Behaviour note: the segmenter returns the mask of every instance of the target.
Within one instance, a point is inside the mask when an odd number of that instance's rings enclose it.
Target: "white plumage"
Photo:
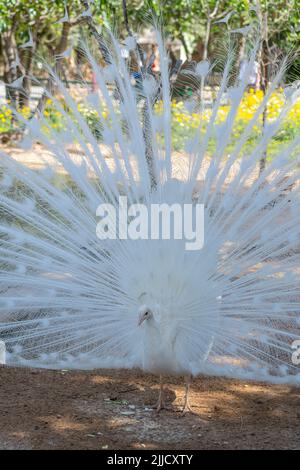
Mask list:
[[[6,350],[5,343],[2,341],[0,341],[0,364],[2,365],[6,364]]]
[[[190,368],[188,364],[184,363],[179,342],[177,340],[180,332],[179,330],[180,326],[174,322],[174,316],[169,316],[160,311],[158,304],[153,312],[147,305],[142,305],[139,311],[139,326],[143,325],[143,336],[142,340],[143,348],[143,361],[142,366],[144,370],[155,374],[159,374],[160,378],[160,391],[157,406],[157,411],[160,411],[165,406],[165,402],[163,392],[163,375],[182,375],[186,377],[186,394],[183,412],[190,411],[190,407],[188,397],[189,388],[191,377]]]
[[[116,39],[110,35],[111,65],[103,69],[87,50],[86,54],[98,83],[99,92],[86,97],[85,104],[98,114],[98,128],[102,141],[101,146],[63,83],[56,79],[64,106],[53,96],[53,104],[60,111],[64,129],[60,132],[51,129],[45,119],[26,121],[23,116],[17,116],[27,127],[26,139],[37,140],[55,156],[55,161],[45,161],[43,171],[37,172],[22,165],[2,152],[1,161],[5,175],[1,181],[0,266],[0,335],[7,344],[7,363],[12,364],[55,368],[138,367],[159,374],[180,374],[188,376],[205,373],[274,381],[299,383],[299,370],[291,362],[291,344],[299,335],[299,168],[298,164],[299,136],[286,147],[282,147],[259,176],[257,169],[268,145],[299,96],[298,88],[288,97],[280,117],[271,123],[252,148],[248,146],[251,133],[261,118],[265,105],[282,78],[284,69],[275,77],[263,102],[253,119],[230,148],[236,112],[247,87],[247,76],[232,86],[230,55],[225,65],[220,87],[213,102],[198,105],[190,100],[186,108],[206,116],[192,136],[184,136],[186,151],[179,157],[172,150],[172,118],[167,56],[158,33],[161,74],[155,81],[144,69],[140,79],[151,86],[134,86]],[[204,248],[197,251],[187,251],[182,239],[158,240],[99,240],[96,236],[96,209],[100,203],[111,203],[117,210],[119,195],[127,195],[129,203],[143,203],[149,210],[152,203],[203,203],[205,208]],[[225,96],[230,102],[230,110],[224,122],[219,122],[218,111]],[[158,94],[161,98],[161,113],[155,109],[154,99]],[[250,54],[248,69],[252,68],[256,56],[255,50]],[[215,143],[212,158],[206,155],[213,139]],[[70,151],[70,143],[77,149],[77,157]],[[111,82],[119,92],[111,93]],[[187,392],[184,409],[189,408]],[[110,85],[105,84],[109,74]]]

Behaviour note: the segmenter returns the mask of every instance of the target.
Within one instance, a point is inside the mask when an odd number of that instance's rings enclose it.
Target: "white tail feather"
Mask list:
[[[172,109],[168,59],[161,36],[157,35],[162,76],[153,82],[153,76],[143,70],[141,88],[137,93],[115,37],[110,38],[112,63],[104,70],[87,49],[86,55],[95,76],[99,93],[85,97],[85,105],[97,113],[101,145],[78,109],[78,104],[57,76],[53,74],[64,105],[53,95],[52,104],[60,113],[64,129],[60,132],[52,130],[45,118],[28,120],[15,111],[16,116],[27,128],[26,137],[39,142],[54,155],[52,159],[40,159],[43,170],[30,169],[2,152],[1,160],[4,176],[0,182],[0,290],[0,336],[6,342],[8,363],[34,365],[45,367],[129,367],[142,365],[142,337],[137,325],[137,314],[142,298],[145,294],[152,309],[160,314],[162,339],[176,341],[176,350],[184,369],[196,374],[201,372],[276,381],[300,381],[299,369],[292,364],[292,343],[300,334],[300,257],[299,166],[297,157],[300,141],[299,135],[287,147],[280,149],[262,172],[258,173],[259,162],[299,96],[297,88],[286,102],[279,117],[269,125],[250,148],[248,144],[254,128],[259,124],[267,102],[282,79],[284,67],[280,69],[252,119],[232,145],[236,114],[247,87],[247,79],[229,85],[232,60],[229,55],[216,99],[210,104],[201,103],[199,128],[186,143],[187,152],[180,156],[172,150]],[[205,246],[198,252],[185,252],[184,240],[124,240],[100,241],[96,236],[96,208],[101,203],[117,204],[121,194],[128,196],[129,203],[175,202],[198,201],[205,205]],[[227,118],[220,123],[218,116],[226,92],[231,105]],[[163,113],[156,112],[153,97],[160,95]],[[107,80],[108,74],[120,96],[113,96]],[[255,48],[249,59],[249,72],[256,57]],[[213,139],[215,148],[210,158],[207,153]],[[174,174],[179,181],[173,185]]]

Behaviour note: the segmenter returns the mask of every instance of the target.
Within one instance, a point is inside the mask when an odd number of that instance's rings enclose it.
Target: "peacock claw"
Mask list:
[[[194,413],[194,412],[190,406],[191,405],[187,404],[183,407],[182,412],[183,416],[184,415],[188,412],[192,413],[193,415]]]
[[[158,401],[157,405],[156,406],[156,412],[158,413],[162,410],[166,408],[165,403],[164,401]]]

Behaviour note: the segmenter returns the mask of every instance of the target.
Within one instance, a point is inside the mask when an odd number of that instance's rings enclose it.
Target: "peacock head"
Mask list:
[[[141,326],[144,322],[145,321],[153,320],[153,313],[150,308],[146,305],[142,305],[139,309],[138,324],[138,326]]]

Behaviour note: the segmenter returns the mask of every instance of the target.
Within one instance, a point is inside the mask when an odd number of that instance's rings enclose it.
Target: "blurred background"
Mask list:
[[[125,60],[130,59],[125,39],[134,34],[144,57],[144,62],[153,75],[159,76],[159,62],[153,24],[162,25],[170,61],[170,79],[172,83],[174,147],[180,150],[186,137],[197,129],[201,119],[196,109],[192,114],[183,106],[183,101],[194,95],[209,106],[218,87],[220,75],[216,66],[204,86],[181,75],[182,70],[194,70],[199,62],[208,60],[212,62],[224,59],[228,50],[229,37],[234,46],[234,74],[237,78],[242,72],[251,41],[250,23],[257,24],[252,40],[260,39],[256,63],[237,116],[236,133],[237,137],[256,110],[280,61],[288,54],[294,53],[287,67],[283,82],[270,101],[265,118],[271,120],[277,117],[285,102],[285,88],[291,86],[300,79],[300,62],[297,52],[300,36],[300,0],[140,0],[71,0],[0,0],[0,138],[3,145],[19,139],[22,130],[14,118],[12,109],[16,109],[27,118],[43,115],[53,129],[60,130],[63,126],[61,116],[52,105],[45,90],[53,93],[55,89],[45,63],[49,63],[59,75],[77,101],[81,112],[97,137],[101,140],[97,114],[83,103],[82,96],[96,89],[96,83],[82,49],[82,40],[92,48],[100,63],[105,67],[107,61],[103,52],[103,38],[106,26],[110,26],[121,42]],[[300,104],[298,101],[288,117],[285,128],[273,145],[289,141],[300,130]],[[139,65],[130,60],[132,81],[139,81]],[[230,105],[225,96],[223,106],[219,112],[220,122],[226,118]],[[155,105],[160,111],[160,104],[157,98]],[[100,112],[105,116],[106,110]]]

